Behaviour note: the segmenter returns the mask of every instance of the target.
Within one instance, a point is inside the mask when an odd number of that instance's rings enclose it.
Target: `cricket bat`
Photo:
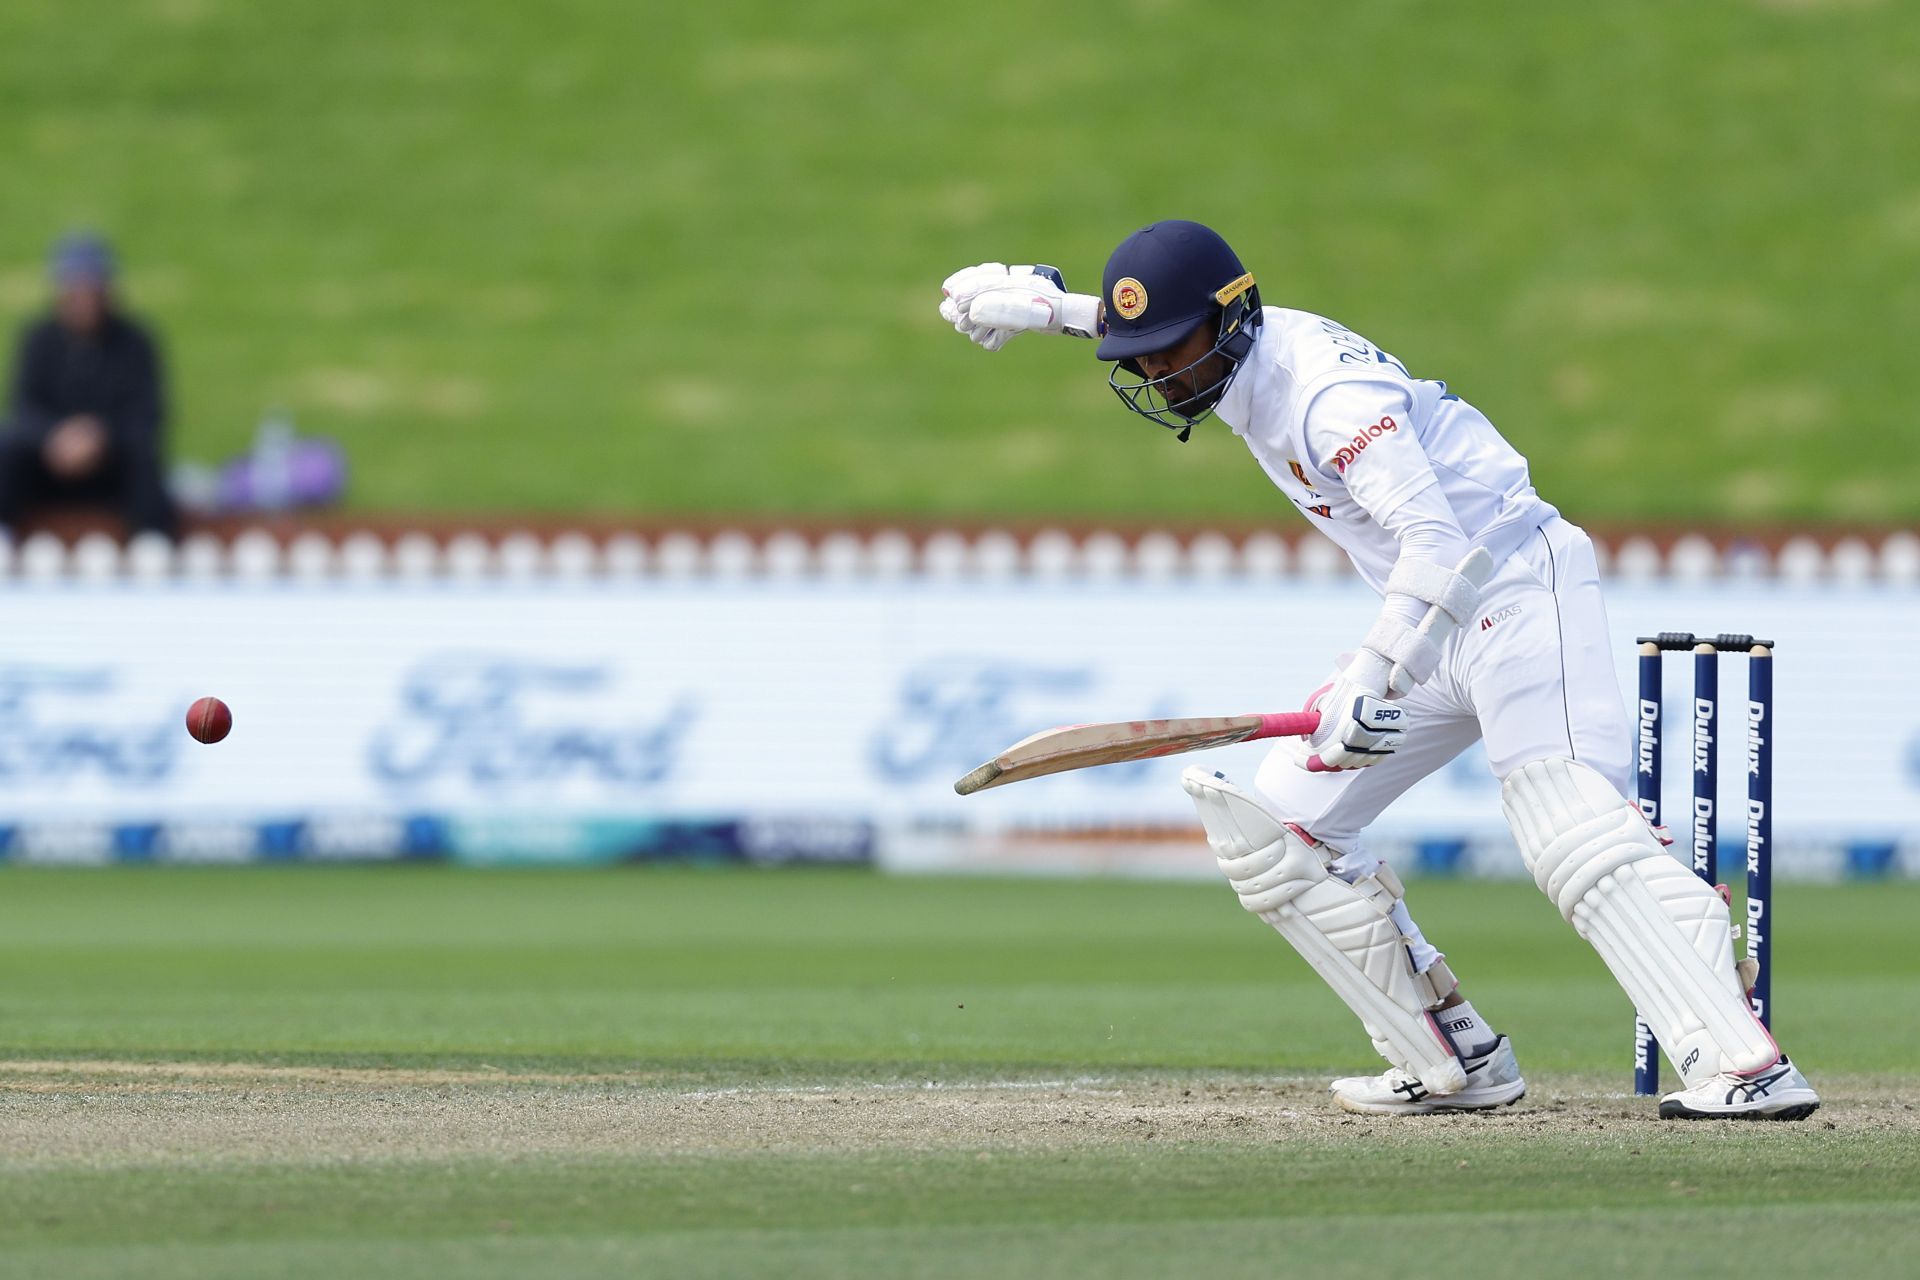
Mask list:
[[[1068,726],[1046,730],[1022,740],[954,783],[955,792],[965,796],[995,786],[1092,766],[1173,755],[1230,744],[1274,737],[1310,735],[1319,725],[1319,712],[1304,711],[1232,716],[1144,720]]]

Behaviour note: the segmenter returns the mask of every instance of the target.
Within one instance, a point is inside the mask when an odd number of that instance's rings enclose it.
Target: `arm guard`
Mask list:
[[[1429,605],[1418,625],[1410,626],[1390,612],[1382,613],[1361,643],[1390,669],[1385,682],[1389,696],[1402,696],[1427,680],[1438,667],[1443,646],[1461,626],[1469,622],[1480,601],[1480,587],[1492,573],[1493,560],[1485,548],[1475,548],[1452,570],[1426,560],[1401,558],[1386,582],[1386,595],[1405,595]]]

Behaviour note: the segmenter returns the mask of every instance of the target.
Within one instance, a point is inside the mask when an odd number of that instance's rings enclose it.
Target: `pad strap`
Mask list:
[[[1427,1010],[1436,1011],[1459,987],[1458,979],[1442,958],[1436,958],[1426,970],[1416,975],[1416,983],[1423,987],[1427,1000]]]
[[[1371,903],[1384,916],[1389,916],[1405,897],[1405,885],[1388,864],[1381,862],[1371,874],[1349,882],[1356,893]],[[1428,1010],[1437,1009],[1459,986],[1458,980],[1442,958],[1436,958],[1427,970],[1413,973],[1415,988],[1421,992]]]
[[[1390,921],[1394,910],[1405,898],[1405,884],[1389,865],[1382,862],[1369,874],[1348,882],[1353,890]],[[1413,973],[1413,982],[1429,1011],[1437,1009],[1460,985],[1443,957],[1437,957],[1427,970]],[[1324,848],[1296,824],[1287,824],[1288,828],[1318,851]]]

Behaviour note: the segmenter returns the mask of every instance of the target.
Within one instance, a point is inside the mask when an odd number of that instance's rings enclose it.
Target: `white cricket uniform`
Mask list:
[[[1457,523],[1459,536],[1440,559],[1450,569],[1470,546],[1488,547],[1496,567],[1483,589],[1478,618],[1448,640],[1435,675],[1400,701],[1412,714],[1402,745],[1389,759],[1364,769],[1311,774],[1298,765],[1292,745],[1275,748],[1259,771],[1255,786],[1275,812],[1343,855],[1333,866],[1346,879],[1368,874],[1378,862],[1361,849],[1361,832],[1403,791],[1484,736],[1492,771],[1502,779],[1529,761],[1557,757],[1581,760],[1626,793],[1631,730],[1611,659],[1608,627],[1592,542],[1533,490],[1525,460],[1481,413],[1434,381],[1414,379],[1396,359],[1334,321],[1302,311],[1268,307],[1254,345],[1215,411],[1241,437],[1278,488],[1347,553],[1359,575],[1379,592],[1404,548],[1396,527],[1414,510]],[[1424,969],[1434,955],[1400,909],[1400,924],[1415,940],[1416,966]]]

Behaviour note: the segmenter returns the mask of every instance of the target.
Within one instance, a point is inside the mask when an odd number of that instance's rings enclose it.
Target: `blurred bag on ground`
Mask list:
[[[187,462],[175,468],[170,479],[173,491],[181,504],[205,514],[276,511],[334,505],[345,495],[348,471],[344,449],[337,441],[322,437],[300,437],[287,415],[275,413],[263,420],[249,451],[216,467]]]

